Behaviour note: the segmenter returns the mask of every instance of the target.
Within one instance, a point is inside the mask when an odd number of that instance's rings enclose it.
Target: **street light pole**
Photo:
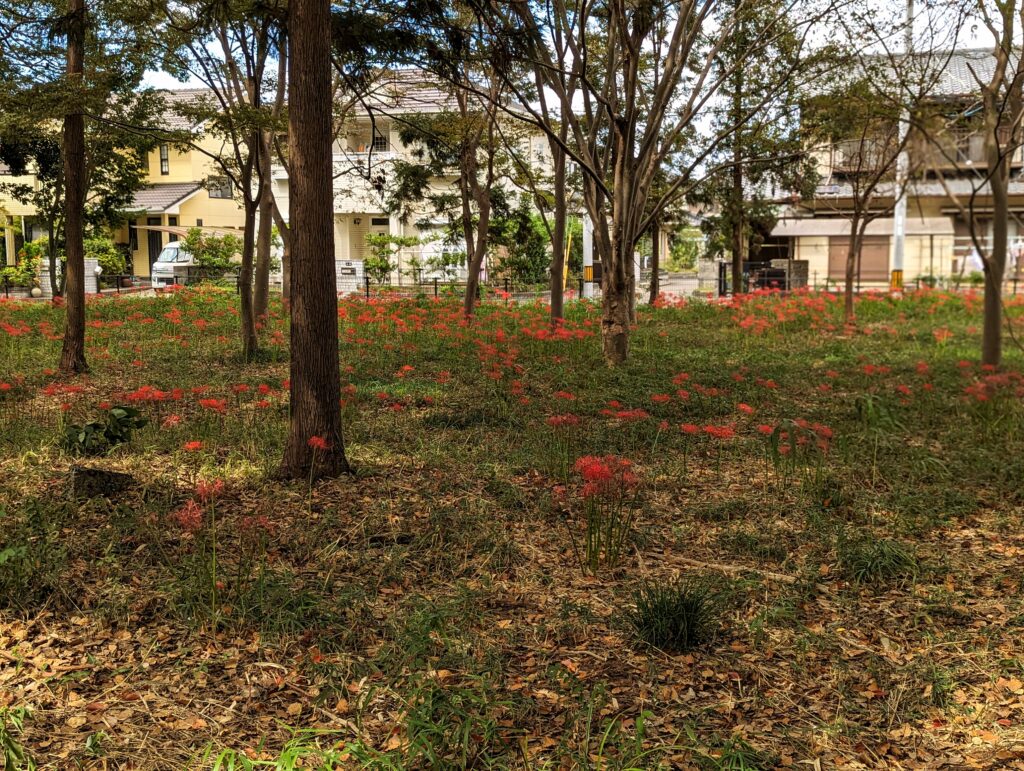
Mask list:
[[[899,129],[899,138],[901,149],[897,159],[895,189],[896,199],[894,208],[893,231],[893,262],[890,286],[891,291],[900,291],[903,287],[903,278],[906,234],[907,202],[906,192],[909,168],[909,162],[906,138],[909,128],[910,114],[906,107],[901,111]],[[905,56],[909,58],[913,52],[914,0],[907,0],[905,38]]]

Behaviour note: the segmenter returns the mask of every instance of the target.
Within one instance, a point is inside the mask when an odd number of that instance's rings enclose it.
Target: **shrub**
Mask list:
[[[849,540],[841,536],[836,549],[840,568],[854,583],[879,583],[893,579],[915,579],[919,569],[917,557],[899,542],[891,539],[873,540],[869,539]]]
[[[46,256],[48,240],[45,238],[41,238],[25,244],[18,252],[18,264],[0,269],[0,279],[4,279],[9,283],[16,286],[30,287],[36,284],[40,262]]]
[[[717,631],[723,607],[723,592],[708,580],[680,580],[665,584],[646,584],[634,594],[635,608],[627,613],[627,620],[639,638],[651,646],[670,653],[686,651],[710,641]]]
[[[142,417],[137,409],[126,406],[115,406],[110,409],[104,421],[93,421],[83,425],[73,424],[66,426],[62,445],[65,449],[75,454],[94,455],[102,454],[117,445],[130,442],[133,430],[144,427],[148,421]]]
[[[242,245],[240,239],[230,233],[222,236],[205,234],[199,227],[190,229],[181,244],[181,248],[193,257],[196,265],[211,272],[223,272],[231,270],[235,256],[240,253]]]
[[[397,265],[391,259],[400,249],[417,245],[421,243],[420,238],[399,235],[370,233],[366,235],[366,240],[370,253],[364,260],[364,272],[377,283],[383,285]]]
[[[127,268],[124,255],[117,247],[111,239],[107,237],[100,236],[84,239],[84,251],[85,259],[96,259],[106,276],[113,276],[123,274]]]

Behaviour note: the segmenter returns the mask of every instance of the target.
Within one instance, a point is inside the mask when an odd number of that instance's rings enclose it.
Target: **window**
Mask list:
[[[161,175],[169,175],[169,145],[165,143],[160,145],[159,149],[160,165],[160,171]]]
[[[203,225],[203,219],[199,218],[197,218],[196,223],[196,227],[202,227]]]
[[[389,149],[389,141],[387,136],[381,133],[375,125],[373,131],[372,146],[373,152],[387,152]]]
[[[134,219],[130,219],[128,223],[128,230],[129,244],[131,251],[138,251],[138,232],[136,227],[137,221]]]
[[[371,220],[371,226],[387,226],[390,222],[389,218],[383,217],[372,217]]]
[[[178,225],[178,220],[177,216],[169,216],[168,219],[168,225],[173,227]]]
[[[230,178],[226,177],[212,177],[207,180],[207,187],[210,199],[231,199],[233,196],[233,190]]]

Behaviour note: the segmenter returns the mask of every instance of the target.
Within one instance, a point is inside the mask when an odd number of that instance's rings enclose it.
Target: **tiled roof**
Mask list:
[[[986,83],[991,79],[995,64],[995,56],[992,48],[979,48],[914,54],[914,59],[909,71],[925,85],[925,90],[930,97],[938,99],[960,98],[980,95],[979,83]],[[1016,50],[1013,56],[1019,56],[1020,51]],[[1015,62],[1011,62],[1011,69],[1016,66]]]
[[[165,102],[166,108],[160,118],[161,128],[174,131],[187,131],[196,128],[195,122],[192,118],[182,114],[188,106],[213,97],[213,93],[210,89],[202,88],[192,88],[188,89],[162,90],[158,92]]]
[[[194,182],[182,182],[151,185],[138,190],[134,195],[132,203],[127,209],[131,211],[140,211],[159,212],[164,211],[201,188],[201,184]]]
[[[403,68],[384,72],[374,82],[365,100],[368,107],[392,113],[430,113],[456,109],[456,103],[452,91],[452,87],[423,70],[415,68]]]

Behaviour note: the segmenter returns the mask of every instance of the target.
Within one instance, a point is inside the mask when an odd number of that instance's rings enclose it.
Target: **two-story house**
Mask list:
[[[176,240],[192,227],[241,232],[244,222],[244,215],[230,179],[219,174],[213,156],[224,151],[223,142],[220,138],[196,131],[177,111],[176,106],[208,92],[202,89],[185,89],[164,92],[167,110],[161,122],[165,130],[192,130],[197,137],[195,147],[181,148],[162,142],[148,154],[148,183],[135,193],[133,203],[126,212],[126,222],[115,234],[115,239],[130,255],[130,270],[137,276],[149,276],[152,265],[167,242]]]
[[[992,205],[980,130],[980,104],[978,80],[990,76],[994,60],[991,50],[960,50],[942,58],[945,65],[930,87],[926,109],[958,118],[924,134],[913,129],[908,144],[910,179],[907,188],[907,215],[904,248],[904,276],[907,283],[931,282],[954,283],[965,280],[982,267],[973,247],[970,224],[962,209],[971,204],[975,231],[985,242],[990,237]],[[850,216],[853,209],[853,175],[857,173],[858,140],[840,140],[818,152],[820,183],[813,199],[787,202],[766,246],[776,254],[807,262],[810,283],[819,286],[842,283],[850,234]],[[893,265],[895,180],[887,179],[879,185],[872,207],[881,214],[868,225],[859,263],[859,284],[863,287],[887,287]],[[1019,147],[1014,154],[1014,172],[1010,187],[1011,205],[1010,240],[1011,264],[1016,270],[1008,270],[1009,281],[1020,276],[1017,255],[1024,251],[1024,179],[1020,178],[1021,154]]]
[[[429,266],[438,264],[440,255],[463,253],[466,247],[462,241],[446,244],[443,237],[448,222],[425,202],[406,220],[388,211],[385,202],[397,161],[416,162],[412,149],[401,142],[400,129],[413,115],[435,115],[457,112],[457,106],[451,91],[419,69],[399,69],[382,73],[367,94],[356,100],[337,130],[333,149],[335,256],[338,261],[361,261],[369,255],[367,235],[376,233],[419,238],[420,244],[395,251],[391,283],[399,284],[412,281],[414,272],[421,278],[465,278],[465,263],[456,265],[448,273]],[[522,139],[519,155],[540,168],[551,167],[546,137],[537,132]],[[284,218],[288,219],[288,178],[284,168],[275,165],[273,172],[275,198]],[[458,170],[453,168],[446,175],[429,178],[430,193],[458,195]]]

